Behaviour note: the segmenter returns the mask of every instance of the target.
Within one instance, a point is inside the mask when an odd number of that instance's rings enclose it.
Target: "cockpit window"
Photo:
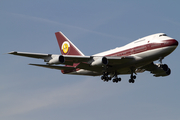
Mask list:
[[[163,34],[159,35],[159,37],[164,36],[168,36],[166,34]]]

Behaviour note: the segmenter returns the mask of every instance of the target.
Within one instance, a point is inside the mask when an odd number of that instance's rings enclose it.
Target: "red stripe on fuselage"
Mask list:
[[[140,53],[155,49],[160,48],[171,46],[177,46],[178,44],[178,43],[175,39],[171,39],[169,40],[164,40],[163,42],[159,43],[150,43],[143,45],[132,48],[125,50],[114,53],[107,55],[108,56],[129,56],[131,55]]]

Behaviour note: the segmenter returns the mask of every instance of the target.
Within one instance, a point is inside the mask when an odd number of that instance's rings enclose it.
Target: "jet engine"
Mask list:
[[[91,66],[98,66],[107,65],[108,63],[108,61],[106,57],[96,57],[92,58],[95,60],[91,63]]]
[[[155,77],[163,76],[167,76],[171,74],[171,70],[168,66],[167,64],[156,64],[157,68],[150,72],[153,73]]]
[[[52,56],[52,58],[53,59],[49,60],[48,64],[61,64],[65,62],[65,60],[64,56],[60,55],[61,56],[57,55],[56,56]]]

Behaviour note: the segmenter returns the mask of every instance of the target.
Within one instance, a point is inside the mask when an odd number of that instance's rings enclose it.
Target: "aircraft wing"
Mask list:
[[[101,57],[100,56],[98,57],[96,56],[92,57],[92,55],[88,62],[83,62],[79,63],[76,67],[82,69],[91,70],[89,71],[94,71],[98,72],[103,70],[104,68],[101,66],[108,66],[108,70],[109,72],[117,70],[121,67],[124,67],[129,64],[133,62],[135,59],[134,57],[130,56],[124,57],[126,56],[122,57],[106,57],[105,58],[106,58],[107,62],[104,62],[108,64],[103,64],[103,61],[98,61],[102,59],[105,57]],[[93,64],[94,63],[96,64]]]
[[[70,62],[74,63],[87,62],[91,60],[93,58],[90,56],[82,56],[68,55],[63,55],[65,62],[68,61],[72,61]]]
[[[62,62],[71,61],[74,63],[84,63],[88,64],[92,66],[97,66],[101,65],[100,66],[104,64],[105,65],[114,65],[121,64],[131,61],[135,60],[136,59],[132,56],[115,57],[111,56],[79,56],[65,55],[61,55],[62,59]]]
[[[19,52],[14,51],[7,53],[10,54],[21,56],[34,58],[43,59],[44,59],[52,55],[50,54],[45,54],[39,53],[35,53],[23,52]]]
[[[73,65],[73,63],[86,62],[92,57],[88,56],[78,56],[68,55],[64,55],[62,56],[66,59],[65,60],[64,62],[66,63],[61,63],[57,61],[59,61],[59,57],[62,55],[50,54],[37,53],[23,52],[19,52],[13,51],[8,53],[9,54],[11,54],[20,56],[33,58],[42,59],[46,62],[48,62],[48,64],[60,64]]]
[[[148,71],[152,73],[152,75],[153,73],[155,77],[163,76],[167,76],[170,75],[171,71],[169,67],[165,64],[154,64],[153,62],[149,64],[139,68],[135,71],[138,73],[139,72],[140,73],[146,71]]]
[[[102,64],[106,64],[104,63],[103,62],[107,62],[108,65],[112,65],[119,64],[119,63],[122,64],[122,63],[134,60],[136,59],[132,56],[115,57],[111,56],[106,56],[108,57],[104,56],[77,56],[67,55],[63,55],[64,62],[68,61],[72,61],[74,63],[82,63],[80,62],[86,63],[92,65],[93,62],[97,62],[98,61],[100,65],[101,63],[102,62]],[[98,63],[97,64],[98,66]]]
[[[118,57],[108,56],[110,57],[106,57],[109,63],[109,65],[118,65],[126,63],[133,62],[135,59],[135,57],[131,56],[126,56]]]
[[[133,62],[136,59],[132,56],[121,56],[123,57],[117,56],[87,56],[69,55],[60,55],[50,54],[34,53],[24,52],[20,52],[12,51],[14,52],[9,52],[9,54],[33,58],[42,59],[46,62],[47,62],[47,65],[33,64],[29,64],[31,65],[48,68],[62,70],[66,70],[73,69],[77,68],[82,69],[99,72],[102,71],[103,67],[101,66],[108,66],[109,71],[116,70],[120,68],[121,67],[125,67]],[[58,64],[69,65],[73,67],[59,66],[55,66],[56,63],[56,65]]]

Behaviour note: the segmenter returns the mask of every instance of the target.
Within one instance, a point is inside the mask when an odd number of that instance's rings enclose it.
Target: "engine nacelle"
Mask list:
[[[61,64],[65,62],[65,60],[64,56],[60,55],[61,56],[52,56],[52,58],[53,59],[49,60],[48,64]]]
[[[91,66],[98,66],[107,65],[108,63],[108,61],[106,57],[96,57],[92,58],[95,60],[91,63]]]
[[[171,74],[171,69],[169,68],[167,64],[156,64],[157,66],[157,68],[150,73],[153,73],[155,77],[163,76],[167,76]]]

